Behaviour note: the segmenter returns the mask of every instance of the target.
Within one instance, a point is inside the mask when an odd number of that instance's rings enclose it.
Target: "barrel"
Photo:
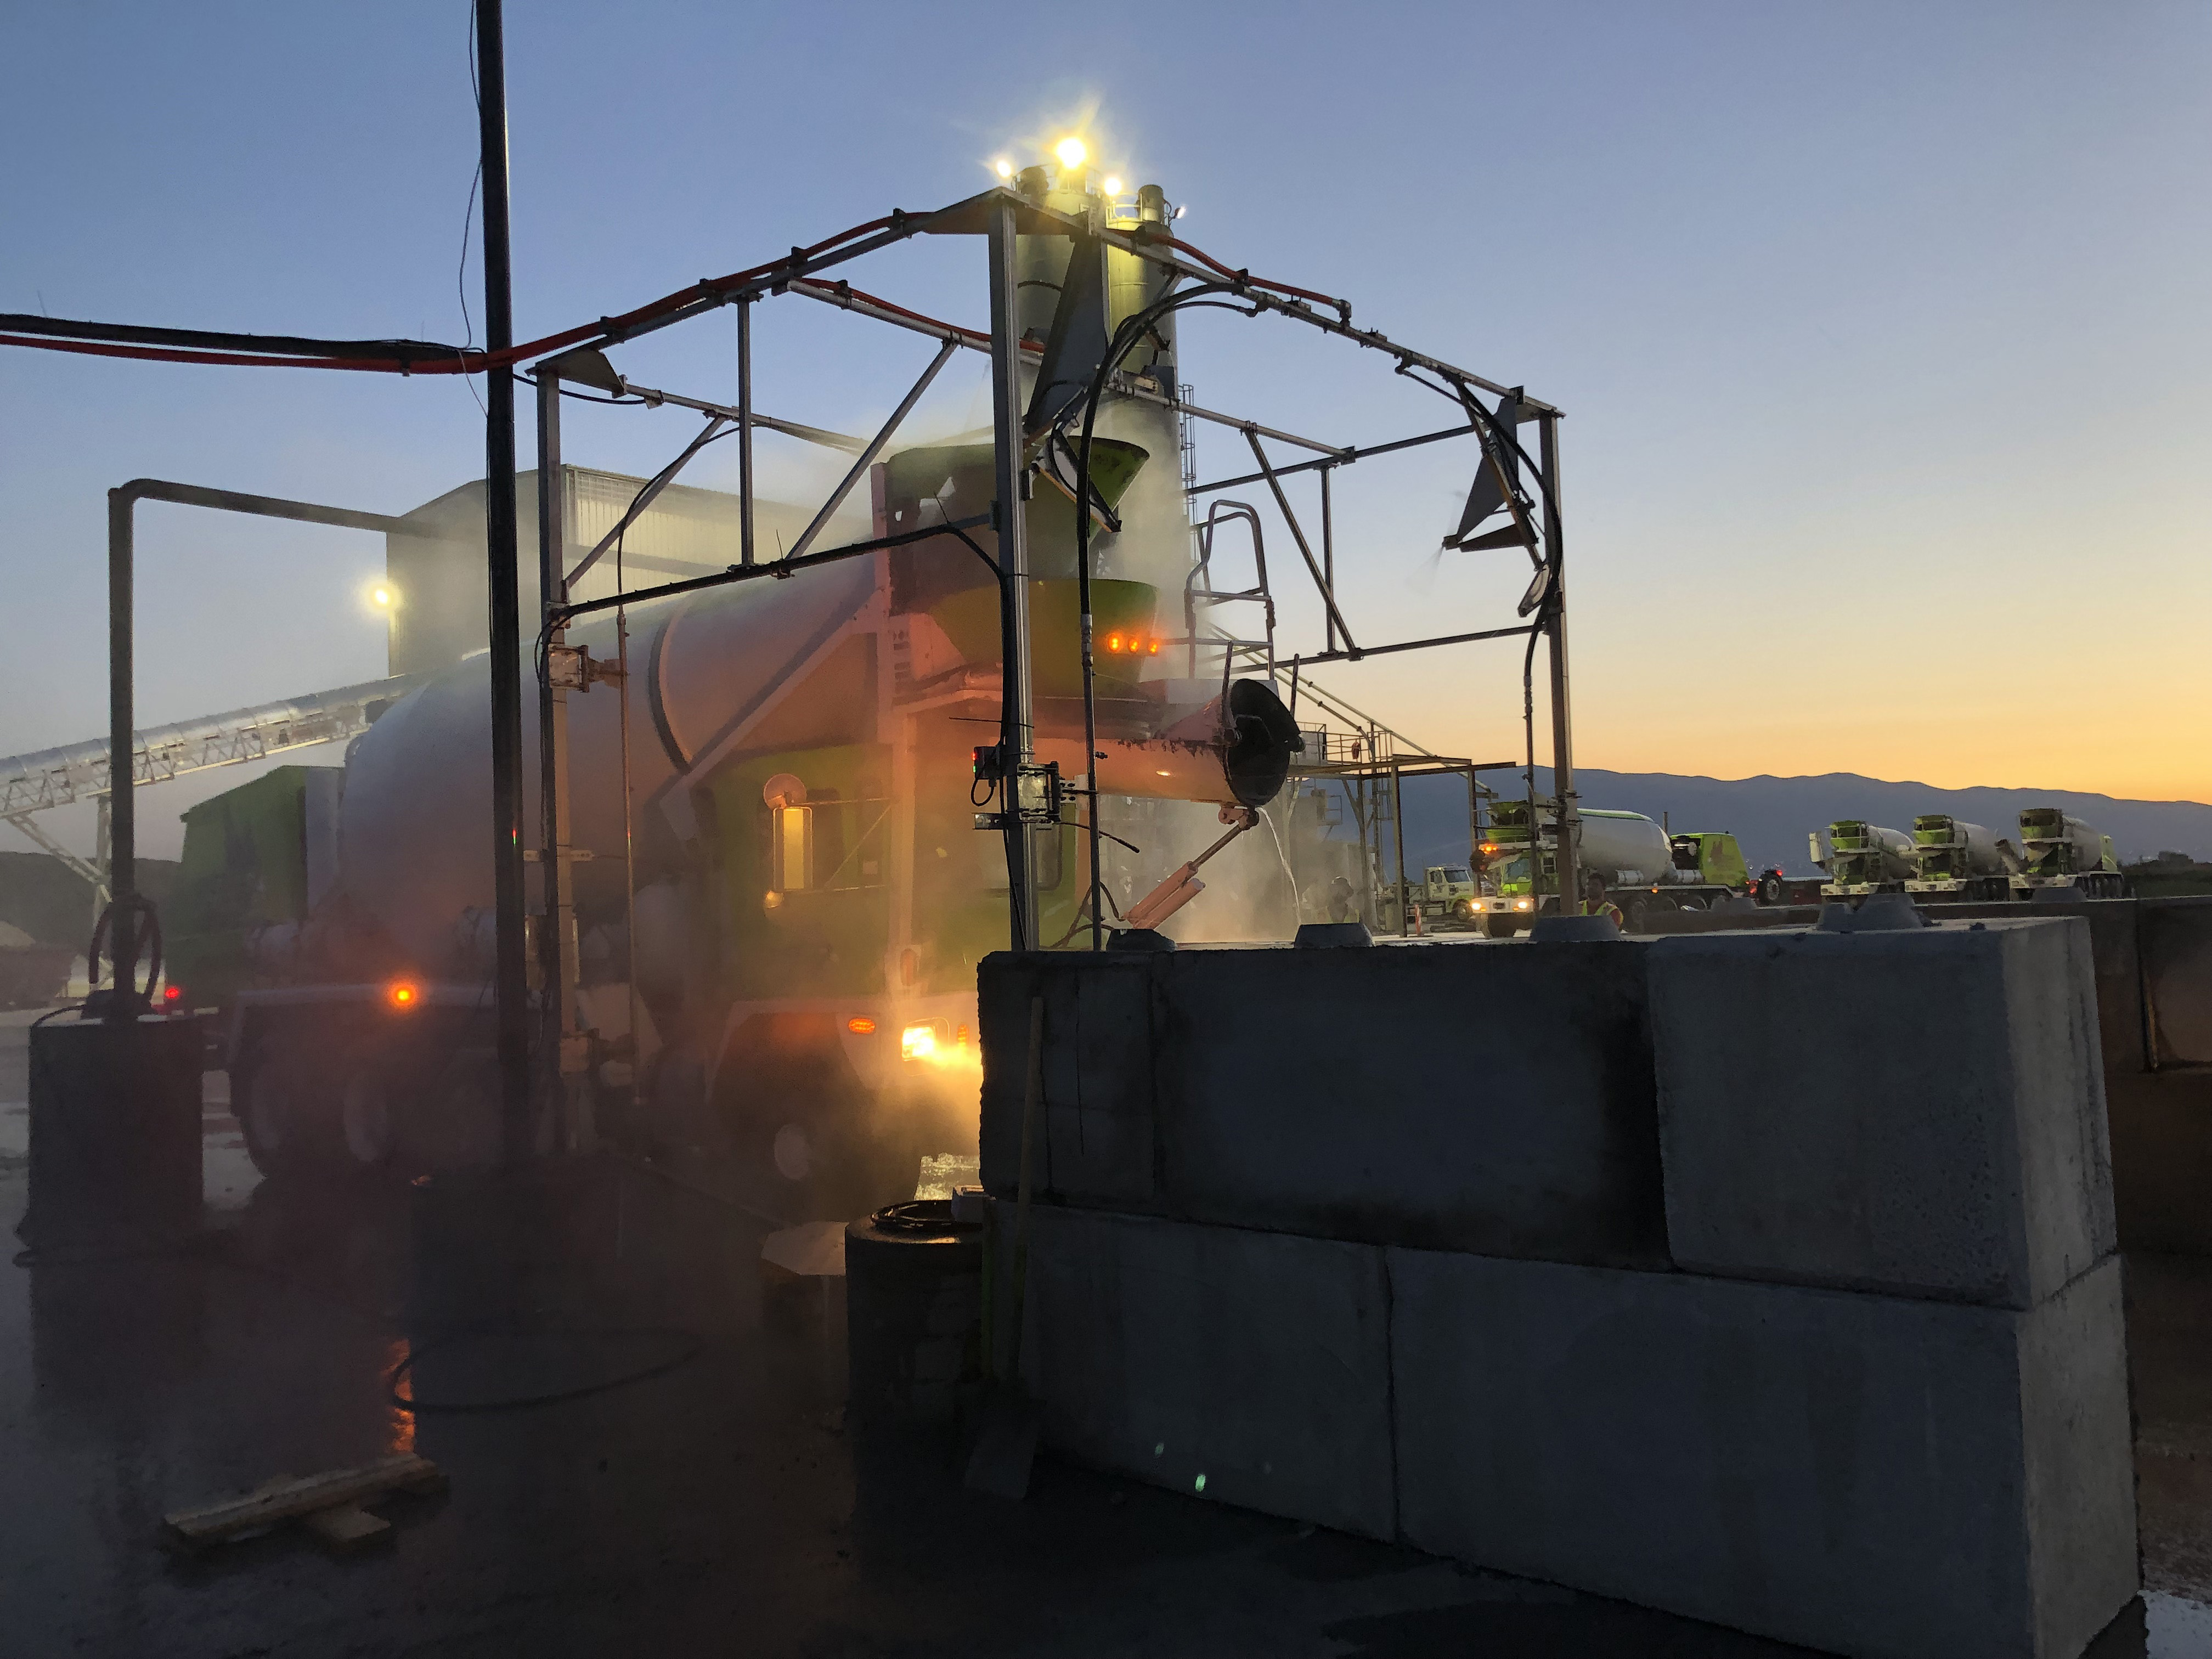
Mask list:
[[[29,1061],[29,1204],[19,1234],[35,1249],[146,1248],[177,1243],[198,1231],[202,1199],[201,1083],[204,1042],[198,1020],[151,1016],[123,1021],[69,1019],[41,1021],[31,1030]]]
[[[981,1285],[984,1229],[980,1224],[953,1221],[950,1200],[925,1200],[895,1205],[847,1224],[845,1256],[849,1366],[848,1422],[862,1431],[945,1426],[956,1421],[963,1398],[981,1376]]]

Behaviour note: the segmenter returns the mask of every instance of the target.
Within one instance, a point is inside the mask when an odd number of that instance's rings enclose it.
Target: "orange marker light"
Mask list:
[[[388,1003],[396,1009],[405,1010],[416,1006],[419,1000],[420,994],[417,987],[410,981],[402,980],[392,982],[387,988],[386,994]]]
[[[876,1024],[872,1018],[863,1016],[855,1016],[847,1021],[847,1030],[853,1034],[863,1036],[872,1034],[876,1029]]]
[[[1108,643],[1109,651],[1119,653],[1121,649],[1121,637],[1117,634],[1110,635]]]
[[[1160,648],[1160,642],[1157,638],[1150,641],[1149,651],[1150,654],[1158,654]]]

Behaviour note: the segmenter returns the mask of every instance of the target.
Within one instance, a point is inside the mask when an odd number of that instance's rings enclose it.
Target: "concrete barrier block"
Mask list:
[[[1419,1247],[1620,1265],[1664,1261],[1663,1214],[1640,942],[1438,942],[1362,951],[1188,951],[1164,960],[1158,1044],[1160,1168],[1167,1202],[1191,1219]]]
[[[1188,1220],[1357,1241],[1620,1265],[1662,1265],[1667,1257],[1642,941],[1551,944],[1438,941],[1362,951],[1214,948],[1144,956],[1045,953],[987,957],[981,969],[983,1184],[1011,1197],[1016,1176],[1028,998],[1042,994],[1047,1004],[1046,1142],[1038,1166],[1042,1191],[1062,1202],[1162,1213]]]
[[[2109,1255],[2116,1243],[2108,1133],[2088,929],[2078,918],[1948,925],[1898,933],[1718,934],[1659,941],[1649,956],[1668,1243],[1676,1264],[1695,1271],[2029,1307]]]
[[[1407,1541],[1440,1553],[1865,1659],[2073,1659],[2134,1594],[2137,1584],[2131,1455],[2118,1259],[2106,1261],[2030,1311],[1747,1282],[1392,1249],[1393,1359],[1401,1528]]]
[[[1155,1198],[1155,1148],[1152,961],[1165,959],[1140,953],[994,953],[979,970],[979,1028],[985,1069],[981,1089],[981,1179],[988,1190],[1008,1198],[1017,1194],[1030,1000],[1041,996],[1045,1003],[1043,1092],[1032,1158],[1036,1193],[1044,1199],[1142,1210]]]
[[[1043,1443],[1077,1459],[1210,1498],[1388,1540],[1395,1533],[1388,1304],[1382,1252],[1372,1247],[1051,1206],[1034,1206],[1023,1339],[1024,1379],[1041,1404]],[[1013,1206],[995,1206],[1002,1261],[1009,1256]]]

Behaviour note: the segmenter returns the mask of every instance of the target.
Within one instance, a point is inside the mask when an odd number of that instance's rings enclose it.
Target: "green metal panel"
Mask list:
[[[283,765],[244,785],[199,803],[184,812],[185,840],[177,885],[162,914],[168,977],[195,1006],[220,1006],[248,981],[246,938],[256,927],[307,919],[307,893],[305,836],[305,792],[310,768]]]

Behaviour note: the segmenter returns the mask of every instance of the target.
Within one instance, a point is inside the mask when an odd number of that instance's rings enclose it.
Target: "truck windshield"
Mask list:
[[[1468,868],[1443,868],[1440,872],[1443,880],[1451,884],[1466,884],[1471,882],[1471,873]]]
[[[1505,862],[1501,872],[1501,880],[1508,884],[1526,884],[1529,878],[1529,860],[1525,854]]]

